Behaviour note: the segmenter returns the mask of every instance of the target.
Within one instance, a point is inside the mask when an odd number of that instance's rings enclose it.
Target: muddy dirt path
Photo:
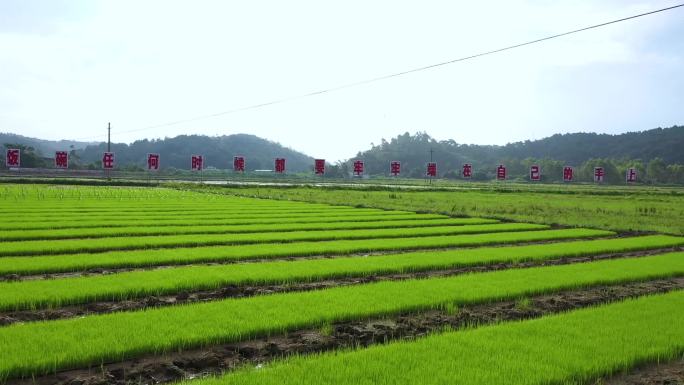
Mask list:
[[[620,373],[613,376],[602,379],[596,382],[597,385],[684,385],[684,358],[669,362],[642,366],[631,370],[624,373]]]
[[[244,365],[256,365],[265,364],[274,359],[293,354],[307,354],[357,346],[362,347],[393,340],[418,338],[442,330],[448,326],[454,329],[503,321],[527,319],[553,313],[621,300],[631,297],[684,289],[684,277],[614,286],[605,286],[532,297],[523,300],[502,302],[465,307],[450,312],[435,310],[370,320],[337,323],[318,329],[299,330],[285,335],[260,338],[245,342],[220,345],[159,356],[148,356],[122,362],[106,364],[88,369],[73,370],[36,378],[8,380],[8,384],[32,384],[45,385],[49,384],[92,385],[156,384],[211,375],[231,370]],[[656,370],[643,375],[655,378],[661,373]],[[635,382],[612,382],[616,384],[632,384]],[[649,384],[658,382],[643,382]]]
[[[609,259],[641,257],[660,253],[684,250],[683,247],[624,253],[604,254],[586,257],[563,258],[554,260],[511,263],[502,263],[419,272],[376,275],[361,277],[326,279],[321,281],[283,284],[259,285],[247,285],[243,286],[227,285],[217,289],[209,290],[184,291],[176,294],[159,296],[146,296],[134,299],[119,301],[101,301],[78,305],[60,307],[58,308],[0,312],[0,326],[6,326],[14,323],[71,318],[95,314],[104,314],[119,311],[128,311],[149,308],[201,302],[230,298],[236,298],[287,292],[315,290],[389,280],[421,279],[443,277],[474,272],[484,272],[509,269],[580,263]]]

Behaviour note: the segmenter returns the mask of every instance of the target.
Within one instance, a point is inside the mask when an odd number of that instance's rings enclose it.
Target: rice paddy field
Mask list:
[[[345,200],[338,190],[244,189],[133,187],[2,184],[0,196],[0,383],[11,384],[341,384],[672,384],[684,382],[684,244],[679,194],[654,192],[655,200],[668,201],[673,211],[663,217],[662,232],[655,217],[640,223],[631,216],[621,224],[601,225],[605,219],[552,218],[558,205],[538,195],[539,211],[528,221],[469,209],[447,212],[444,192],[396,193],[389,204],[380,199],[388,192],[350,192]],[[597,198],[634,214],[617,192]],[[505,205],[513,195],[503,193],[498,205]],[[430,208],[429,199],[441,202]]]

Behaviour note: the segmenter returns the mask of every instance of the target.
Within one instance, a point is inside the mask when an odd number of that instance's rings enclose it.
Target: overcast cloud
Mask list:
[[[113,141],[122,142],[184,134],[226,135],[246,132],[273,140],[311,155],[332,160],[350,157],[370,145],[404,132],[425,131],[439,139],[453,139],[460,143],[499,144],[568,132],[589,131],[619,133],[684,123],[684,8],[634,20],[502,53],[331,93],[202,120],[126,133],[150,126],[221,112],[419,67],[642,12],[677,4],[672,1],[639,1],[513,0],[494,2],[425,1],[118,1],[3,0],[0,4],[0,131],[50,139],[106,140],[106,122],[112,122]]]

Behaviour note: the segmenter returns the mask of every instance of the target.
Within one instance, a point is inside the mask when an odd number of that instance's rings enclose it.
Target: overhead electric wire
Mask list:
[[[573,30],[537,39],[471,55],[434,64],[367,79],[329,88],[298,95],[291,96],[262,103],[245,106],[211,114],[203,115],[185,119],[129,130],[117,132],[119,134],[130,133],[197,121],[248,110],[256,109],[268,106],[337,91],[393,78],[473,59],[506,51],[554,39],[561,37],[586,31],[646,16],[671,10],[682,7],[684,7],[684,3],[618,19]],[[81,140],[100,137],[101,135],[77,139],[75,140]]]

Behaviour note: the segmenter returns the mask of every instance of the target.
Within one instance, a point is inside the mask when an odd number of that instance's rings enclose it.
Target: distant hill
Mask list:
[[[15,143],[22,144],[29,147],[33,147],[39,154],[46,156],[53,156],[55,151],[66,151],[83,149],[89,145],[97,144],[94,142],[86,142],[65,140],[53,141],[33,138],[11,133],[0,133],[0,145],[11,143]]]
[[[160,164],[162,168],[173,167],[179,169],[190,169],[190,155],[203,155],[205,160],[205,167],[213,167],[221,169],[232,169],[233,156],[238,155],[244,156],[246,170],[273,169],[275,157],[283,157],[287,159],[286,168],[288,172],[310,171],[313,163],[313,158],[277,143],[248,134],[237,134],[233,135],[213,137],[196,135],[189,136],[183,135],[172,138],[136,141],[130,144],[114,143],[110,147],[115,154],[117,163],[121,166],[132,165],[145,166],[147,153],[160,153]],[[85,164],[99,161],[107,147],[106,142],[95,145],[91,145],[82,150],[76,151],[75,155]]]
[[[513,176],[522,177],[526,174],[529,164],[533,162],[542,164],[543,169],[555,171],[546,173],[555,179],[560,178],[558,168],[567,165],[586,168],[585,174],[595,166],[613,163],[616,169],[613,179],[618,182],[623,168],[635,166],[643,170],[651,160],[658,158],[657,167],[661,168],[667,165],[684,164],[684,126],[675,126],[668,128],[658,128],[641,132],[633,132],[617,135],[586,133],[559,134],[539,140],[511,143],[504,146],[459,144],[453,140],[438,141],[423,132],[412,135],[408,133],[386,140],[366,151],[359,152],[353,159],[361,159],[365,161],[367,174],[387,174],[390,161],[397,160],[402,162],[402,174],[415,177],[423,176],[425,172],[425,164],[429,159],[432,150],[432,159],[438,163],[438,173],[440,177],[456,177],[463,163],[473,163],[477,179],[492,179],[495,165],[502,163],[507,165]],[[676,168],[678,176],[681,168]],[[585,179],[590,175],[584,175]]]
[[[589,133],[557,134],[540,140],[513,143],[496,149],[497,152],[505,157],[518,158],[548,158],[566,161],[575,164],[581,163],[591,158],[620,158],[639,159],[646,161],[659,157],[669,164],[675,163],[684,164],[684,126],[675,126],[668,128],[660,128],[639,132],[632,132],[616,135]]]

